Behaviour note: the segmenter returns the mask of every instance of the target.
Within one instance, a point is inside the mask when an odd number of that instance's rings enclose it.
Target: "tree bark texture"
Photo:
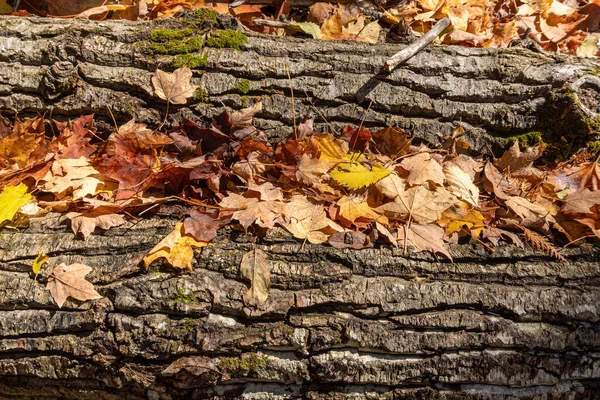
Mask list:
[[[179,398],[318,399],[597,399],[600,395],[600,252],[594,247],[573,248],[563,253],[570,262],[562,263],[533,251],[500,246],[493,254],[479,246],[451,245],[454,263],[422,253],[405,254],[398,248],[343,250],[300,243],[277,229],[257,245],[269,254],[272,287],[266,304],[248,308],[242,296],[250,284],[240,277],[239,266],[243,254],[253,248],[251,238],[228,227],[213,245],[197,251],[193,271],[177,271],[161,266],[143,272],[138,262],[176,223],[169,216],[137,221],[79,240],[54,215],[33,221],[27,229],[0,231],[0,398],[15,399],[175,399]],[[297,120],[320,113],[335,127],[351,123],[375,127],[393,124],[411,129],[415,135],[436,143],[439,133],[449,135],[460,118],[473,145],[494,144],[498,135],[535,129],[549,100],[572,91],[594,88],[596,62],[515,48],[502,50],[431,46],[388,75],[377,75],[386,60],[400,46],[316,41],[250,35],[242,50],[207,48],[207,66],[193,78],[206,95],[171,109],[169,124],[178,124],[184,117],[197,120],[262,97],[263,107],[255,123],[274,137],[289,134],[294,123],[286,65],[294,88]],[[168,70],[173,57],[149,57],[145,49],[150,31],[166,24],[172,28],[177,21],[147,23],[0,18],[0,110],[4,113],[52,113],[53,118],[69,118],[92,112],[110,122],[111,111],[119,122],[132,118],[157,126],[164,119],[166,104],[152,95],[151,76],[157,66]],[[81,262],[95,268],[88,278],[105,298],[85,303],[70,300],[59,310],[45,288],[46,270],[35,282],[30,272],[33,259],[42,252],[51,256],[51,264]],[[575,103],[563,112],[592,115]]]
[[[207,54],[206,67],[198,68],[193,83],[200,85],[200,95],[183,106],[170,107],[169,123],[179,124],[184,116],[196,120],[214,115],[226,108],[239,109],[261,97],[264,106],[254,123],[272,136],[287,136],[292,131],[294,114],[298,122],[309,116],[326,129],[336,129],[346,124],[380,127],[397,125],[435,144],[442,135],[450,135],[460,121],[466,131],[465,138],[479,151],[486,144],[503,142],[497,137],[537,130],[550,130],[558,140],[562,135],[570,141],[584,142],[600,132],[600,116],[597,109],[589,110],[578,96],[581,90],[591,90],[592,95],[600,95],[600,61],[531,51],[520,47],[508,49],[472,49],[453,46],[430,46],[391,73],[380,73],[386,60],[403,46],[394,44],[370,45],[353,42],[331,42],[249,34],[248,42],[241,50],[206,48],[197,54]],[[160,28],[181,29],[187,26],[180,20],[147,22],[67,20],[5,17],[0,20],[0,111],[15,113],[51,113],[54,118],[72,117],[92,112],[112,123],[111,113],[121,122],[134,117],[139,121],[159,126],[165,115],[167,104],[153,95],[151,76],[155,68],[169,69],[175,57],[152,54],[151,32]],[[231,28],[236,22],[221,17],[218,27]],[[295,108],[293,112],[290,84],[294,88]],[[586,80],[582,86],[578,80],[584,76]]]
[[[422,253],[404,255],[401,249],[340,250],[319,245],[306,245],[275,229],[258,247],[269,254],[272,285],[267,302],[259,307],[247,307],[242,300],[249,283],[240,278],[239,265],[243,254],[252,249],[251,237],[229,229],[210,246],[196,253],[193,271],[174,271],[163,266],[144,271],[137,265],[141,257],[172,229],[175,221],[167,219],[142,220],[89,237],[87,241],[76,240],[68,228],[57,224],[58,216],[46,216],[21,231],[5,230],[0,239],[0,391],[2,398],[64,398],[83,399],[150,398],[277,398],[349,399],[362,398],[451,399],[596,399],[600,393],[600,321],[600,267],[598,250],[584,247],[565,252],[569,263],[562,263],[531,251],[502,246],[491,254],[481,247],[451,245],[454,263]],[[60,311],[43,285],[47,271],[34,283],[30,264],[40,252],[51,256],[51,264],[81,262],[95,268],[87,277],[105,298],[85,303],[69,300]]]

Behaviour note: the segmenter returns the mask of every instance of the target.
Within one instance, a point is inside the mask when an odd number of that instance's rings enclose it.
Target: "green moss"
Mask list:
[[[217,365],[220,371],[236,376],[246,376],[260,369],[265,369],[268,363],[268,358],[263,355],[259,355],[255,353],[251,353],[247,354],[243,354],[241,357],[221,357],[218,362]]]
[[[199,22],[212,22],[217,23],[217,18],[218,14],[215,10],[207,8],[197,8],[194,12],[194,18]]]
[[[175,289],[176,293],[176,296],[170,299],[175,303],[196,304],[200,303],[196,296],[189,294],[186,293],[184,289],[178,286],[177,285]]]
[[[595,153],[600,152],[600,140],[593,140],[595,141],[588,141],[586,145],[589,152]]]
[[[505,139],[505,144],[508,146],[512,146],[518,139],[520,147],[525,148],[544,144],[543,133],[540,131],[532,131],[527,133],[517,136],[510,137]]]
[[[231,48],[241,50],[241,46],[248,43],[248,37],[242,33],[234,30],[225,30],[221,31],[212,32],[210,36],[206,41],[206,46],[216,48]]]
[[[173,65],[176,68],[180,68],[184,66],[187,66],[192,69],[199,68],[204,68],[208,65],[207,58],[207,53],[203,53],[202,55],[190,54],[186,54],[178,55],[174,58]]]
[[[151,42],[165,43],[176,40],[181,40],[192,35],[194,33],[192,28],[186,28],[178,30],[162,29],[152,30],[149,38]]]
[[[195,102],[204,103],[208,103],[208,95],[207,91],[201,88],[198,88],[195,92],[193,98]]]
[[[193,53],[202,50],[203,46],[203,38],[200,36],[193,36],[184,39],[167,41],[165,42],[158,42],[150,41],[150,47],[153,54],[173,55]]]
[[[245,79],[240,79],[234,86],[235,90],[239,93],[243,95],[246,95],[250,90],[250,84],[249,80]]]

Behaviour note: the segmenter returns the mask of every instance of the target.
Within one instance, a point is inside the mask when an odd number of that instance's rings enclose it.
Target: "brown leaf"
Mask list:
[[[270,269],[268,255],[262,250],[256,248],[243,255],[240,267],[240,275],[250,281],[251,285],[249,289],[243,295],[244,302],[248,305],[257,307],[265,303],[268,298],[270,286]]]
[[[328,239],[328,243],[332,246],[336,248],[343,249],[349,248],[356,249],[361,249],[373,246],[372,245],[368,236],[360,232],[356,231],[346,231],[342,232],[337,232],[331,235]]]
[[[458,200],[449,191],[442,187],[437,188],[434,192],[422,186],[416,186],[408,189],[403,192],[399,192],[398,196],[391,202],[386,203],[375,209],[390,218],[407,221],[410,215],[417,223],[424,224],[429,224],[438,220],[441,216],[443,211],[454,204]]]
[[[411,224],[409,228],[402,226],[398,229],[398,244],[402,246],[406,244],[414,247],[416,252],[425,251],[430,251],[435,254],[440,253],[446,256],[452,261],[452,257],[446,249],[443,242],[444,232],[442,227],[431,225],[425,225]]]
[[[173,73],[168,73],[159,69],[155,70],[155,74],[152,78],[152,82],[154,86],[156,95],[161,98],[173,104],[183,104],[187,103],[187,99],[193,96],[198,87],[190,83],[192,72],[187,66],[175,70]]]
[[[441,165],[436,161],[432,159],[429,153],[418,153],[415,155],[404,159],[399,165],[402,168],[409,172],[407,179],[407,182],[411,185],[420,185],[430,181],[441,186],[444,184],[445,177]]]
[[[191,212],[189,217],[184,220],[182,234],[191,236],[199,242],[211,242],[217,235],[217,231],[222,227],[228,224],[231,220],[231,216],[228,216],[220,218],[216,218],[216,216],[200,212],[194,208]]]
[[[393,158],[401,156],[409,152],[412,139],[408,139],[408,132],[393,127],[389,127],[372,133],[373,139],[378,150],[383,154]]]
[[[71,227],[75,235],[81,232],[85,240],[94,232],[96,227],[106,230],[124,224],[126,221],[123,215],[115,214],[113,210],[101,207],[79,213],[77,212],[71,212],[66,214],[65,217],[71,220]]]
[[[449,165],[444,167],[444,171],[448,184],[448,190],[458,197],[468,202],[473,206],[477,207],[479,203],[479,189],[474,184],[470,176],[457,166],[455,165]]]
[[[520,151],[519,143],[518,139],[502,156],[501,158],[495,161],[495,166],[501,171],[509,170],[512,175],[537,175],[537,169],[533,168],[533,162],[542,155],[544,148],[543,146],[536,146],[528,148],[524,151]]]
[[[75,263],[67,266],[64,262],[53,269],[52,273],[48,280],[47,287],[59,308],[61,308],[69,297],[82,301],[98,299],[102,297],[94,288],[92,283],[85,280],[85,276],[92,271],[92,268],[80,263]]]
[[[568,194],[564,199],[565,203],[561,209],[564,213],[581,214],[592,214],[591,208],[595,206],[600,204],[600,191],[591,191],[587,189],[583,189],[573,193]]]
[[[177,379],[185,379],[184,373],[194,376],[193,383],[213,384],[219,381],[223,376],[223,375],[216,366],[211,358],[199,356],[179,357],[160,373],[163,376],[170,377],[174,377]]]

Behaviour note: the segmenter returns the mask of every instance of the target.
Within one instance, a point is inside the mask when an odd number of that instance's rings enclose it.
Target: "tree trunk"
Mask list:
[[[197,66],[194,82],[200,86],[197,96],[186,105],[171,108],[168,121],[176,125],[185,117],[192,119],[211,117],[226,108],[239,109],[260,98],[264,106],[254,123],[272,136],[288,136],[291,132],[295,116],[297,123],[307,117],[315,117],[317,123],[330,130],[349,124],[377,127],[397,125],[434,144],[455,130],[459,121],[466,130],[465,137],[477,151],[492,143],[502,144],[497,137],[542,130],[550,140],[583,143],[600,133],[600,117],[593,96],[600,96],[600,61],[531,51],[520,47],[508,49],[472,49],[453,46],[430,46],[390,74],[380,73],[385,61],[403,45],[370,45],[353,42],[329,42],[271,36],[251,35],[241,49],[207,47],[194,53],[199,59],[206,53],[205,66]],[[120,123],[133,117],[142,122],[159,125],[166,114],[166,103],[153,95],[151,76],[156,68],[168,69],[176,61],[191,55],[175,41],[165,43],[158,29],[166,28],[176,33],[189,26],[192,18],[148,22],[68,20],[4,17],[0,22],[0,110],[15,113],[51,113],[52,118],[71,117],[92,112],[112,123],[111,112]],[[236,22],[220,16],[218,27],[231,28]],[[215,22],[203,26],[214,33]],[[295,104],[293,108],[290,85],[294,88]]]
[[[172,229],[173,221],[161,219],[143,220],[90,237],[87,241],[74,240],[71,232],[57,224],[57,216],[37,220],[22,232],[4,230],[0,243],[0,388],[2,398],[47,398],[100,399],[125,398],[200,398],[213,397],[346,399],[351,398],[466,399],[595,399],[600,394],[600,331],[598,303],[600,299],[598,251],[585,248],[567,251],[568,264],[535,253],[504,246],[489,254],[485,249],[463,245],[451,246],[454,263],[436,259],[424,253],[404,255],[401,249],[340,250],[308,243],[300,252],[301,243],[276,230],[258,246],[269,254],[272,285],[267,303],[258,308],[246,307],[241,297],[249,285],[239,275],[240,258],[253,247],[249,237],[231,230],[197,254],[192,272],[157,267],[148,272],[141,271],[136,262]],[[52,264],[81,262],[95,268],[88,278],[105,298],[84,304],[71,300],[59,311],[42,282],[31,279],[31,262],[40,252],[51,256]]]
[[[213,245],[197,251],[193,272],[156,267],[145,273],[138,262],[176,223],[167,217],[136,221],[82,241],[75,238],[56,216],[46,216],[20,231],[3,229],[0,238],[0,392],[2,398],[134,399],[215,398],[276,398],[351,399],[362,398],[451,399],[591,399],[600,397],[600,268],[598,247],[573,248],[563,252],[569,263],[562,263],[532,251],[500,246],[494,253],[472,245],[451,245],[454,263],[422,253],[404,254],[401,248],[343,250],[301,243],[276,229],[257,245],[269,254],[272,285],[267,302],[259,308],[245,306],[242,296],[248,285],[238,274],[241,256],[253,247],[250,238],[228,227]],[[196,70],[195,82],[202,88],[193,102],[170,109],[168,123],[209,117],[227,107],[238,109],[260,97],[264,103],[256,124],[274,137],[289,134],[293,123],[290,83],[294,89],[296,119],[322,114],[334,128],[350,123],[373,127],[397,124],[434,143],[439,140],[435,133],[450,135],[460,119],[473,146],[500,143],[498,136],[544,128],[585,140],[596,132],[595,115],[581,95],[597,91],[596,62],[515,48],[503,50],[431,46],[389,75],[378,75],[381,65],[401,46],[250,36],[240,50],[207,48],[207,66]],[[141,22],[0,18],[0,110],[22,114],[51,111],[53,118],[66,118],[93,112],[111,122],[110,113],[120,122],[130,118],[158,126],[166,115],[166,104],[153,95],[150,72],[158,66],[167,70],[174,57],[152,54],[151,32],[162,26],[180,30],[184,21]],[[47,272],[34,281],[30,272],[32,260],[41,252],[50,255],[52,264],[81,262],[95,268],[88,278],[105,298],[85,303],[70,300],[59,310],[44,285]],[[550,124],[543,117],[569,103]],[[578,120],[589,131],[574,131]],[[233,22],[220,19],[221,29]]]

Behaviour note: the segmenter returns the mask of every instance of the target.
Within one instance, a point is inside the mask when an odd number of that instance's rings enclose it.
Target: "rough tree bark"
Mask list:
[[[4,398],[71,398],[76,399],[157,398],[303,398],[326,399],[367,398],[447,399],[594,399],[600,397],[600,268],[598,248],[584,247],[565,251],[566,264],[532,252],[503,246],[491,254],[479,246],[451,246],[454,264],[422,253],[404,255],[400,249],[381,248],[356,251],[309,245],[301,252],[299,243],[276,229],[258,245],[269,254],[272,286],[268,302],[259,308],[246,307],[241,297],[248,284],[238,275],[241,256],[252,247],[248,236],[227,229],[214,245],[197,252],[193,272],[157,267],[146,273],[138,267],[139,259],[173,228],[173,219],[153,217],[93,235],[86,241],[78,240],[53,215],[34,221],[24,230],[2,230],[0,240],[0,396]],[[205,92],[196,101],[172,111],[169,122],[203,118],[228,107],[240,109],[249,97],[263,97],[264,106],[257,123],[274,136],[288,134],[292,124],[291,101],[285,65],[289,66],[297,101],[296,116],[312,115],[311,101],[332,124],[359,123],[363,117],[367,126],[397,124],[412,129],[417,136],[436,142],[435,133],[451,134],[454,121],[461,118],[473,144],[493,143],[495,135],[538,128],[546,106],[555,107],[580,90],[598,90],[592,73],[599,63],[520,49],[498,50],[431,47],[391,74],[375,77],[386,58],[399,47],[309,41],[298,39],[252,36],[242,50],[209,49],[206,70],[195,78]],[[160,63],[169,67],[170,57],[148,57],[145,50],[150,31],[160,23],[101,22],[0,18],[0,110],[19,114],[51,111],[55,119],[91,112],[108,117],[107,104],[119,121],[132,117],[156,125],[164,116],[164,104],[152,96],[150,73]],[[59,311],[46,289],[30,275],[31,262],[40,252],[52,256],[52,264],[82,262],[95,268],[88,278],[106,298],[86,303],[70,301]],[[596,118],[575,101],[563,114]],[[575,93],[563,89],[576,82]]]

